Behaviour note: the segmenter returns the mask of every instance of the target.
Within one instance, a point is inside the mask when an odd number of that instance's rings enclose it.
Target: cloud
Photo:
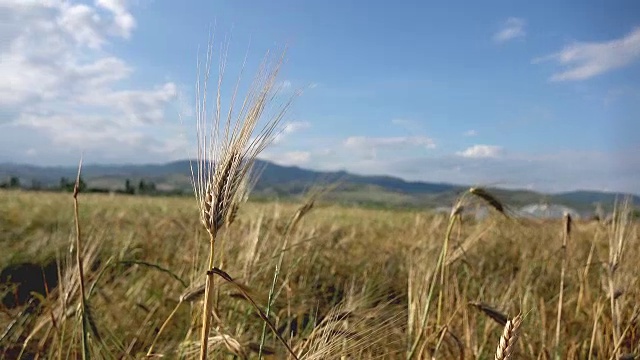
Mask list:
[[[550,77],[550,81],[570,81],[585,80],[610,71],[627,66],[640,59],[640,26],[621,38],[602,42],[578,42],[567,46],[559,52],[532,60],[534,64],[546,61],[553,61],[565,67],[564,71],[557,72]]]
[[[311,152],[305,151],[291,151],[279,153],[267,152],[260,156],[264,159],[280,165],[287,166],[299,166],[304,165],[310,162],[312,156]]]
[[[388,157],[392,155],[397,156],[403,152],[414,151],[418,148],[427,149],[432,149],[436,148],[436,144],[432,139],[425,136],[411,136],[381,137],[351,136],[344,140],[342,144],[343,148],[342,152],[348,151],[350,155],[364,157],[365,160],[377,159],[380,154],[383,157]]]
[[[170,81],[149,87],[136,87],[133,68],[125,60],[109,52],[111,43],[128,39],[136,27],[136,22],[125,0],[97,0],[93,6],[72,1],[15,1],[1,0],[0,5],[0,57],[2,61],[0,65],[0,100],[0,125],[7,136],[21,140],[17,144],[22,147],[21,153],[54,154],[47,146],[57,146],[60,154],[70,154],[67,150],[92,152],[102,159],[120,153],[121,159],[149,160],[152,155],[176,149],[177,144],[183,144],[174,125],[166,122],[167,111],[178,98],[177,86]],[[0,143],[0,153],[11,156],[8,143]],[[185,157],[186,150],[177,157]]]
[[[462,134],[466,137],[473,137],[478,135],[478,133],[477,131],[472,129],[465,132]]]
[[[309,122],[301,121],[293,122],[286,123],[280,132],[275,135],[273,140],[273,144],[279,144],[283,142],[288,136],[293,134],[297,132],[305,130],[311,127],[311,125]]]
[[[86,45],[93,49],[98,49],[104,44],[105,40],[101,33],[101,23],[100,18],[95,9],[80,3],[79,5],[69,5],[65,11],[62,11],[57,21],[60,26],[71,36],[72,36],[77,43]]]
[[[151,123],[160,124],[164,119],[164,105],[177,97],[177,89],[175,84],[171,83],[167,83],[152,90],[131,90],[103,92],[93,92],[80,97],[78,100],[84,104],[95,105],[105,107],[112,107],[120,111],[123,116],[134,124],[141,123]]]
[[[436,146],[435,142],[430,138],[423,136],[393,137],[375,137],[357,136],[347,137],[343,144],[348,148],[359,149],[384,148],[384,147],[391,148],[397,148],[410,146],[415,147],[422,147],[428,149],[434,149]]]
[[[395,118],[391,120],[391,123],[398,126],[403,127],[411,126],[415,125],[415,122],[411,120],[400,118]]]
[[[292,86],[292,82],[288,80],[284,80],[280,82],[279,81],[277,88],[284,89],[290,89]]]
[[[285,125],[282,133],[289,134],[302,130],[304,130],[310,128],[311,124],[309,122],[299,121],[297,122],[290,122]]]
[[[136,22],[134,17],[127,9],[126,4],[127,0],[97,0],[96,2],[98,6],[108,10],[113,14],[114,20],[111,28],[114,33],[125,38],[129,38],[133,30],[136,26]]]
[[[457,152],[456,155],[467,158],[471,158],[475,159],[482,158],[495,158],[500,156],[503,152],[503,148],[499,146],[489,145],[474,145],[460,152]]]
[[[502,29],[493,35],[493,41],[497,43],[503,43],[517,38],[524,37],[526,34],[524,28],[526,24],[525,20],[515,17],[510,17],[504,22]]]
[[[422,132],[423,130],[419,122],[418,122],[414,120],[401,118],[395,118],[391,120],[391,123],[396,126],[412,133]]]
[[[58,149],[64,149],[67,153],[77,155],[83,152],[88,153],[92,162],[113,159],[120,161],[141,155],[149,157],[146,161],[155,157],[159,157],[166,161],[185,157],[189,145],[178,125],[159,127],[157,125],[140,123],[133,127],[127,119],[118,122],[109,120],[108,116],[66,113],[55,114],[47,113],[24,112],[17,121],[5,127],[5,132],[26,133],[37,139],[42,138],[47,140],[35,142],[30,149],[32,153],[47,154],[51,153],[53,148]]]
[[[355,154],[344,156],[339,152],[325,153],[314,152],[305,167],[329,171],[346,170],[353,173],[369,175],[394,175],[410,181],[443,182],[465,185],[480,185],[522,189],[527,188],[538,191],[551,192],[569,191],[578,189],[622,191],[640,194],[640,158],[634,156],[640,149],[636,148],[617,152],[580,151],[545,153],[518,153],[510,152],[498,157],[470,158],[452,154],[427,154],[423,156],[412,153],[386,158],[370,158],[354,156]]]

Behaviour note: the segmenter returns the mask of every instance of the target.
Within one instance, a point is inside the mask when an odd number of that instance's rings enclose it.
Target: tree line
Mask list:
[[[101,193],[109,193],[113,192],[118,193],[134,195],[154,195],[160,193],[153,181],[141,179],[137,183],[128,178],[124,182],[124,188],[113,189],[98,187],[89,187],[84,179],[80,176],[78,186],[80,192]],[[72,192],[74,188],[76,180],[65,177],[61,177],[57,185],[44,185],[40,180],[31,180],[30,184],[23,184],[20,178],[15,176],[11,176],[0,183],[0,189],[17,189],[38,191],[42,190],[53,191]]]

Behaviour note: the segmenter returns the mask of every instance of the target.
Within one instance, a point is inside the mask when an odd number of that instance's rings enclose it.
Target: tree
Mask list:
[[[59,184],[59,189],[63,191],[71,191],[72,187],[70,190],[70,184],[69,180],[65,177],[61,177]]]
[[[78,182],[78,189],[80,192],[84,192],[87,188],[87,185],[83,178],[80,175]],[[75,183],[72,185],[75,186]]]
[[[14,189],[16,188],[20,188],[20,180],[18,177],[12,176],[11,178],[10,176],[9,187],[10,188]]]
[[[136,193],[135,192],[135,188],[132,185],[130,179],[127,178],[125,182],[125,193],[132,194]]]
[[[138,185],[138,193],[142,194],[146,194],[153,193],[156,191],[156,186],[154,182],[141,180],[140,181]]]
[[[73,192],[75,185],[75,181],[72,181],[65,177],[60,178],[60,184],[59,186],[62,191]],[[87,185],[81,175],[78,182],[78,191],[83,192],[87,189]]]
[[[31,189],[34,190],[41,190],[43,186],[41,181],[40,181],[36,179],[32,179],[31,184]]]

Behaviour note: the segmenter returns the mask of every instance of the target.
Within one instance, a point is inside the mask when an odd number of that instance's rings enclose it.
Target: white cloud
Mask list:
[[[524,29],[526,25],[526,23],[523,19],[514,17],[510,17],[504,22],[502,29],[493,35],[493,40],[498,43],[503,43],[516,38],[523,37],[527,34]]]
[[[141,123],[161,123],[164,118],[164,105],[174,99],[177,95],[177,89],[174,83],[167,83],[152,90],[136,90],[112,91],[106,94],[102,93],[91,93],[80,98],[79,100],[86,104],[97,105],[106,107],[111,106],[120,111],[123,116],[134,124]]]
[[[391,122],[392,124],[403,127],[412,126],[416,124],[411,120],[400,118],[395,118],[391,120]]]
[[[53,114],[49,113],[38,113],[33,112],[22,114],[18,120],[11,125],[18,126],[46,135],[51,140],[53,145],[77,150],[94,149],[112,150],[118,148],[123,150],[132,149],[155,152],[162,152],[158,145],[162,143],[173,143],[175,139],[161,140],[149,135],[154,132],[153,125],[139,124],[133,127],[127,119],[119,122],[112,121],[106,116],[66,113]]]
[[[276,134],[273,140],[273,144],[279,144],[283,142],[288,136],[294,133],[305,130],[311,127],[311,125],[309,122],[301,121],[293,122],[286,123],[280,132]]]
[[[285,134],[290,134],[299,131],[308,129],[312,125],[308,122],[303,121],[299,121],[297,122],[290,122],[285,125],[282,132]]]
[[[292,82],[288,80],[284,80],[280,82],[279,83],[277,87],[281,89],[290,89],[292,86]]]
[[[450,154],[421,154],[411,153],[385,158],[363,159],[362,157],[344,156],[343,152],[335,152],[327,153],[313,152],[310,160],[304,167],[329,171],[346,170],[353,173],[369,175],[393,175],[412,181],[442,182],[466,185],[481,185],[514,188],[528,188],[538,191],[567,191],[579,189],[586,190],[598,190],[606,187],[616,191],[624,191],[640,194],[640,158],[634,156],[640,149],[637,147],[618,152],[564,152],[560,151],[549,153],[519,153],[509,152],[497,157],[471,158]]]
[[[0,111],[3,115],[0,123],[8,124],[2,131],[12,131],[16,134],[37,133],[41,142],[24,136],[23,153],[28,149],[41,155],[52,152],[44,146],[56,145],[62,150],[68,149],[92,151],[96,154],[121,154],[121,160],[130,159],[132,155],[138,160],[149,154],[162,152],[184,143],[177,140],[178,133],[171,124],[165,122],[166,109],[177,100],[177,86],[170,81],[150,88],[132,88],[134,70],[125,60],[107,51],[110,43],[129,38],[136,25],[135,19],[124,0],[97,0],[95,6],[71,1],[16,1],[0,0],[0,80]],[[0,146],[0,152],[10,153],[4,146]]]
[[[358,149],[372,149],[386,147],[396,148],[409,146],[422,147],[429,149],[434,149],[436,145],[433,139],[423,136],[393,137],[377,137],[353,136],[348,138],[344,141],[344,145],[349,148]]]
[[[0,48],[3,61],[0,67],[0,76],[4,81],[0,83],[0,105],[23,105],[34,100],[49,100],[73,96],[70,92],[83,92],[96,86],[112,85],[116,81],[125,78],[132,72],[123,60],[105,54],[101,49],[107,40],[107,29],[113,20],[98,13],[97,9],[85,5],[51,1],[34,3],[29,6],[10,3],[4,5],[3,12],[8,15],[4,26],[8,29],[3,38],[6,47]]]
[[[112,29],[116,34],[125,38],[129,38],[131,33],[136,26],[136,22],[134,17],[127,9],[126,0],[97,0],[96,2],[98,6],[108,10],[113,13],[114,21]]]
[[[461,156],[467,158],[495,158],[500,156],[503,152],[503,148],[499,146],[489,145],[474,145],[460,152],[457,152],[456,155]]]
[[[430,150],[436,148],[436,144],[432,139],[425,136],[407,136],[385,137],[352,136],[345,139],[342,144],[344,148],[341,152],[347,151],[352,155],[358,156],[365,160],[370,160],[377,159],[379,155],[383,157],[396,156],[402,153],[414,151],[421,148]]]
[[[395,118],[391,120],[391,123],[396,126],[412,133],[421,132],[422,130],[420,123],[414,120],[401,118]]]
[[[307,164],[311,159],[311,152],[305,151],[291,151],[287,152],[277,153],[266,152],[260,157],[280,165],[289,166],[299,166]]]
[[[463,133],[465,134],[462,134],[466,137],[473,137],[478,135],[478,133],[477,131],[472,129],[473,130],[469,130]]]
[[[83,4],[76,5],[67,5],[67,9],[63,10],[57,20],[58,25],[64,29],[78,44],[86,45],[94,49],[98,49],[104,44],[105,40],[101,32],[101,19],[95,9]]]
[[[552,75],[550,81],[567,81],[584,80],[628,65],[640,59],[640,28],[637,28],[632,31],[621,38],[602,42],[578,42],[567,46],[559,52],[546,56],[534,59],[532,63],[539,63],[545,61],[554,61],[561,65],[565,66],[565,70]]]

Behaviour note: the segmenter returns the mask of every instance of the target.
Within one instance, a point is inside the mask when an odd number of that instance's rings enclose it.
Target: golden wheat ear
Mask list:
[[[278,125],[299,92],[294,93],[273,113],[269,113],[269,117],[262,128],[258,130],[258,124],[265,116],[265,112],[277,98],[278,89],[276,80],[285,55],[284,50],[282,56],[273,58],[268,52],[259,68],[240,107],[234,106],[240,82],[239,77],[227,111],[222,111],[221,96],[224,65],[220,69],[215,105],[213,111],[207,112],[207,90],[212,50],[210,45],[207,55],[204,77],[204,84],[200,84],[200,73],[197,88],[197,163],[191,165],[192,182],[196,199],[200,208],[201,221],[213,238],[219,230],[233,221],[240,204],[245,201],[253,184],[249,177],[258,154],[272,142]]]
[[[496,350],[495,360],[507,360],[511,359],[514,352],[515,344],[517,340],[519,328],[522,322],[522,315],[518,315],[512,319],[508,320],[504,328],[503,333],[500,338],[498,346]]]

